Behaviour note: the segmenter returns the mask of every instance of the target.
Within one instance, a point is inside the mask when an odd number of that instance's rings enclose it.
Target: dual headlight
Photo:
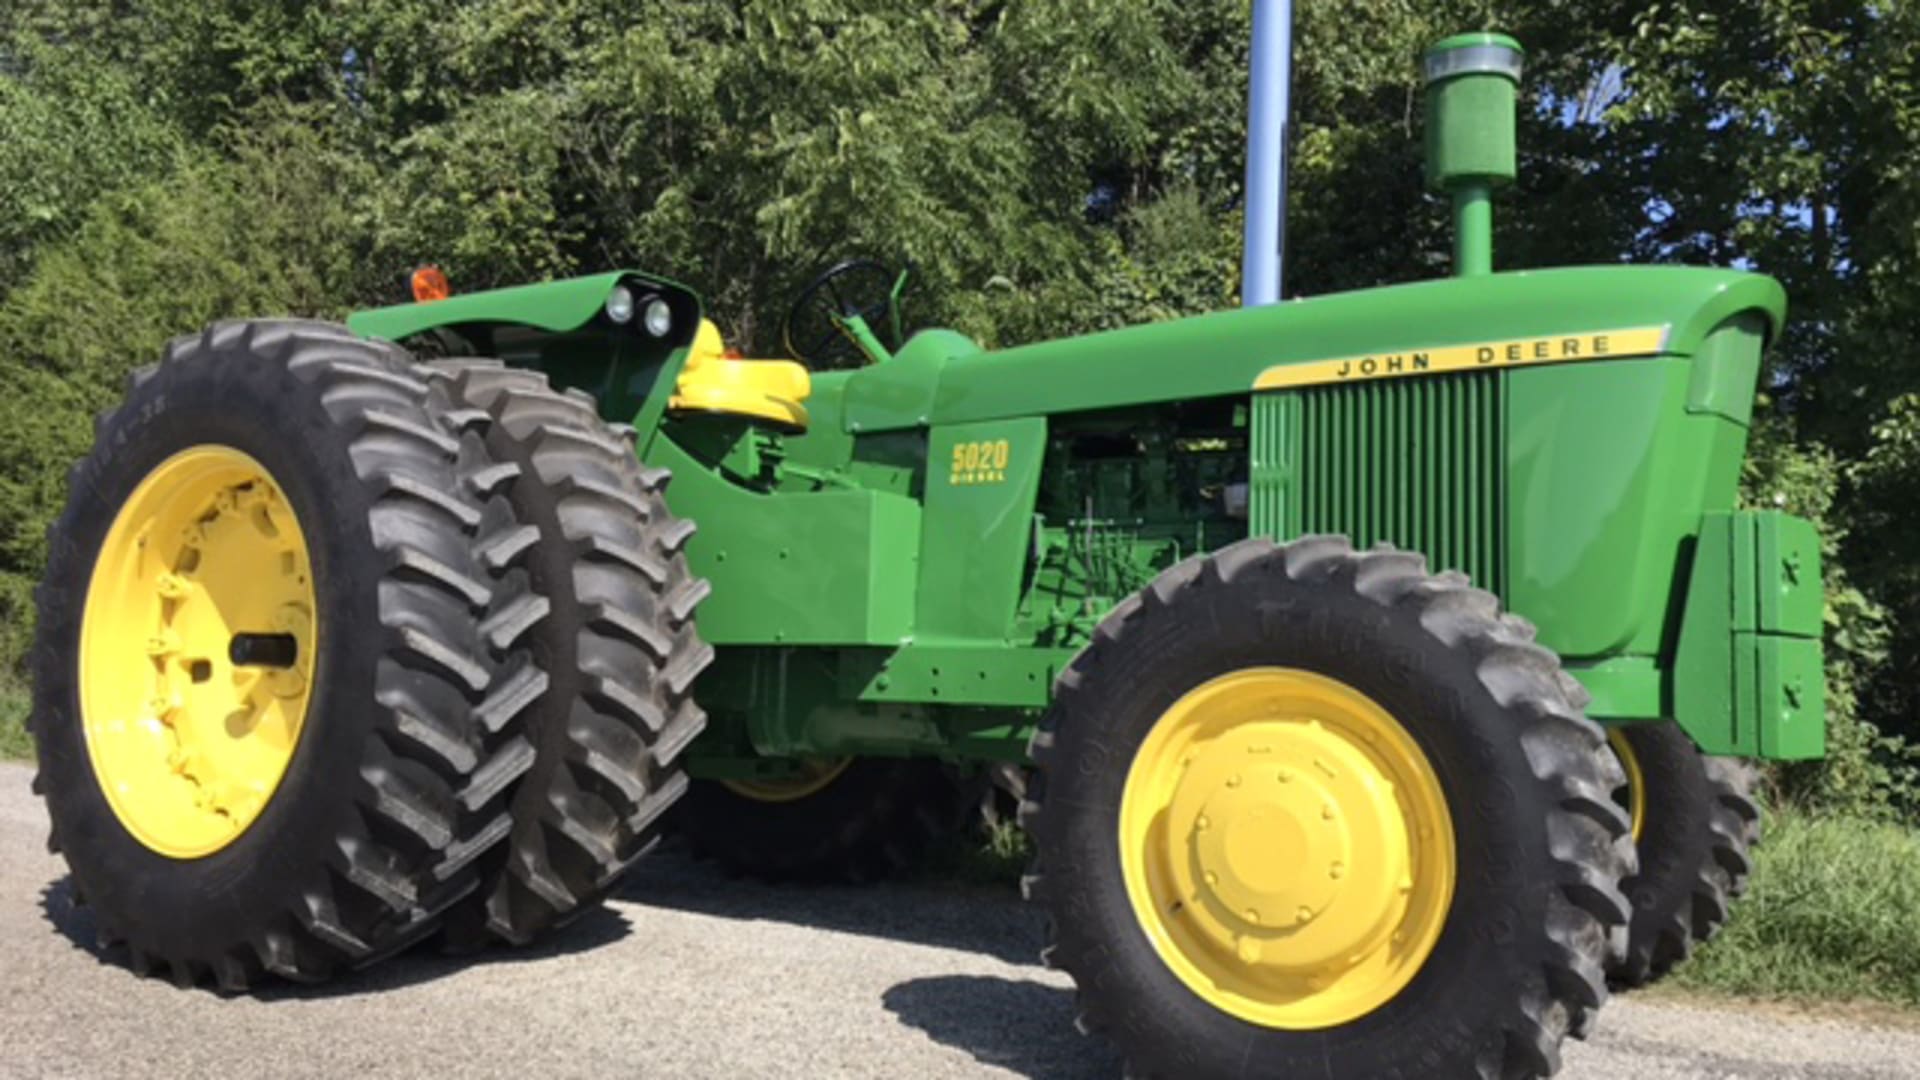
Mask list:
[[[637,307],[643,307],[641,314],[643,328],[650,336],[663,339],[673,328],[672,310],[666,300],[657,296],[648,298],[642,306],[626,285],[616,285],[609,294],[604,306],[605,313],[611,321],[618,325],[628,324],[634,319]]]

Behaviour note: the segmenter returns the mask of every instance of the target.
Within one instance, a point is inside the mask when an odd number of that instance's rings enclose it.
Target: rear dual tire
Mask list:
[[[39,592],[32,723],[54,849],[67,856],[75,900],[90,906],[102,944],[124,944],[134,969],[238,992],[265,974],[312,982],[372,962],[443,930],[453,945],[524,941],[596,904],[654,839],[661,815],[686,786],[676,759],[703,723],[689,686],[710,655],[691,627],[705,585],[689,576],[679,551],[692,531],[659,501],[666,475],[639,468],[629,438],[601,423],[589,404],[487,361],[420,367],[403,351],[319,322],[226,323],[172,344],[159,364],[133,374],[124,403],[98,418],[94,448],[70,473],[70,502],[50,534],[49,566]]]
[[[683,553],[694,523],[672,516],[663,501],[668,472],[643,467],[635,456],[632,432],[605,424],[586,395],[554,390],[540,374],[506,367],[494,359],[435,361],[430,374],[500,466],[496,490],[514,508],[514,525],[480,539],[481,562],[502,578],[524,575],[540,608],[500,617],[489,639],[496,652],[523,649],[531,654],[523,728],[533,748],[533,765],[511,794],[512,835],[488,865],[488,884],[450,917],[449,940],[456,947],[476,947],[490,937],[520,945],[596,906],[659,837],[663,816],[688,787],[681,754],[706,725],[690,687],[714,654],[693,629],[693,614],[709,587],[689,572]]]
[[[97,419],[95,446],[69,475],[69,503],[49,534],[49,565],[40,589],[32,719],[54,848],[67,856],[75,897],[91,907],[102,944],[124,943],[133,968],[239,991],[264,973],[309,982],[375,960],[433,932],[443,911],[479,888],[480,859],[506,836],[506,810],[494,794],[528,763],[507,722],[512,704],[489,697],[498,668],[482,641],[480,617],[494,595],[472,551],[477,528],[500,508],[468,494],[468,479],[486,462],[437,420],[429,388],[400,351],[316,322],[226,323],[171,344],[159,364],[133,374],[124,403]],[[200,532],[221,524],[221,506],[265,493],[287,510],[271,521],[242,518],[235,527],[254,538],[224,545],[226,554],[279,556],[290,573],[309,563],[314,611],[288,604],[295,619],[313,624],[288,665],[265,675],[311,684],[282,773],[249,768],[258,740],[285,734],[231,727],[272,688],[239,689],[260,674],[214,648],[183,647],[175,626],[197,604],[201,632],[245,600],[251,581],[220,581],[221,566],[157,533],[142,514],[188,497],[207,500]],[[185,452],[252,462],[244,482],[219,493],[163,490],[128,510],[129,498]],[[96,691],[90,715],[84,691],[121,681],[152,686],[151,705]],[[235,713],[211,716],[205,692],[234,685]],[[118,740],[124,751],[113,763],[90,752]],[[224,629],[265,635],[277,627],[248,623]],[[224,818],[233,835],[204,838]],[[141,601],[134,579],[159,591]]]

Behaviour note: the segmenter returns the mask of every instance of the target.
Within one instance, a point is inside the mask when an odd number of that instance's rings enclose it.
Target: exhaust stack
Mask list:
[[[1492,273],[1492,190],[1515,179],[1515,99],[1525,52],[1516,40],[1503,34],[1481,32],[1456,35],[1435,43],[1422,56],[1426,86],[1426,169],[1428,185],[1452,197],[1455,230],[1453,270],[1457,277]]]

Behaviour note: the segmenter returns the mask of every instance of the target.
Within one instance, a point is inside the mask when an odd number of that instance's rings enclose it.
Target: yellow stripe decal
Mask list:
[[[1254,382],[1256,391],[1331,383],[1447,373],[1538,364],[1606,360],[1655,355],[1666,350],[1669,326],[1660,325],[1492,341],[1279,365],[1265,369]]]

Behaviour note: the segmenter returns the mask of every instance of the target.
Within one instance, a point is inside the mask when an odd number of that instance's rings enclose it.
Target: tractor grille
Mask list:
[[[1505,597],[1505,551],[1502,507],[1505,461],[1502,372],[1486,372],[1428,378],[1389,379],[1256,394],[1253,424],[1250,507],[1252,532],[1282,539],[1308,533],[1342,533],[1362,547],[1383,541],[1427,555],[1431,568],[1462,570],[1478,585]]]

